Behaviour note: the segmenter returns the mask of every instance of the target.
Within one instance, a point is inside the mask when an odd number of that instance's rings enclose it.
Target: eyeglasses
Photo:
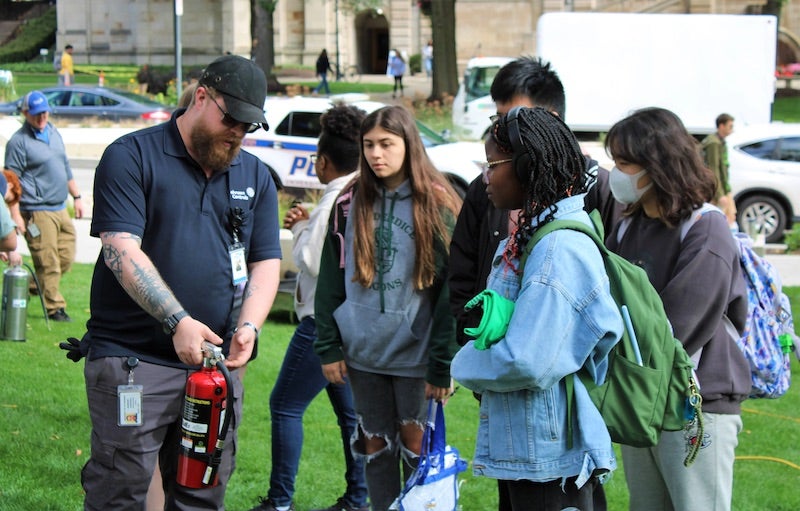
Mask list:
[[[262,125],[258,123],[249,123],[237,121],[226,111],[221,108],[214,97],[209,94],[209,96],[222,114],[221,122],[229,129],[233,129],[241,127],[245,133],[252,133],[258,130]]]
[[[481,169],[482,174],[484,183],[488,183],[488,181],[495,167],[501,164],[508,163],[513,161],[513,159],[509,158],[507,159],[503,159],[501,160],[480,162],[479,165]]]
[[[481,162],[478,164],[481,169],[483,177],[484,182],[488,183],[488,180],[493,171],[494,167],[495,167],[501,164],[508,163],[513,161],[513,159],[510,158],[488,162],[490,161]]]

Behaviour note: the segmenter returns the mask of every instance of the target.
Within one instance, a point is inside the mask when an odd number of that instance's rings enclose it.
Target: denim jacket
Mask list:
[[[516,272],[517,260],[512,260],[513,268],[500,257],[509,239],[500,244],[487,283],[488,288],[516,303],[505,337],[486,350],[477,350],[471,340],[457,354],[450,365],[453,377],[466,387],[482,395],[476,449],[473,464],[474,474],[509,480],[523,479],[544,482],[576,476],[579,488],[594,474],[615,470],[616,461],[610,438],[602,418],[576,373],[584,366],[598,383],[604,381],[608,366],[607,354],[620,338],[623,326],[618,308],[610,294],[608,278],[598,249],[590,238],[578,231],[558,230],[544,237],[535,247],[527,261],[522,281]],[[576,220],[592,225],[583,209],[583,195],[559,200],[554,218]],[[575,391],[572,448],[568,450],[565,378],[573,378]]]

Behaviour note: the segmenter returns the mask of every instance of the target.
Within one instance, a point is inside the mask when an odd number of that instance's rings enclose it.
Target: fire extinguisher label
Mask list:
[[[118,388],[118,408],[119,412],[118,423],[119,426],[139,426],[143,424],[142,411],[142,402],[143,386],[139,385],[120,385]]]
[[[196,453],[206,453],[209,445],[209,425],[211,420],[212,408],[212,401],[193,397],[186,395],[184,403],[184,411],[182,421],[182,439],[181,443],[183,447]]]

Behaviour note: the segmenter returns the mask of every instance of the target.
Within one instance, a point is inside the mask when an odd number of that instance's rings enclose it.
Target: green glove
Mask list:
[[[474,345],[476,349],[483,350],[488,349],[505,335],[516,304],[492,290],[484,290],[465,305],[464,309],[468,311],[481,304],[483,312],[479,326],[474,328],[470,327],[464,329],[464,333],[468,336],[475,339]]]

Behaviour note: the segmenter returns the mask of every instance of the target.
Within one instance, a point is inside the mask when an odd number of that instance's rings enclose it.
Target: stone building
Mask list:
[[[72,43],[76,63],[174,64],[176,6],[183,9],[179,24],[183,65],[201,65],[226,52],[250,57],[252,39],[250,33],[250,0],[58,0],[57,5],[58,18],[57,49]],[[431,35],[430,19],[420,12],[419,2],[408,0],[383,0],[381,8],[350,12],[337,0],[279,0],[273,16],[276,65],[313,65],[321,48],[326,48],[334,65],[338,54],[343,67],[356,65],[362,73],[385,73],[388,51],[395,48],[409,55],[419,53]],[[536,20],[542,13],[556,11],[640,12],[742,14],[761,12],[764,0],[457,0],[456,5],[457,57],[461,68],[471,56],[535,54]],[[781,19],[778,48],[779,63],[800,61],[800,2],[784,2]]]

